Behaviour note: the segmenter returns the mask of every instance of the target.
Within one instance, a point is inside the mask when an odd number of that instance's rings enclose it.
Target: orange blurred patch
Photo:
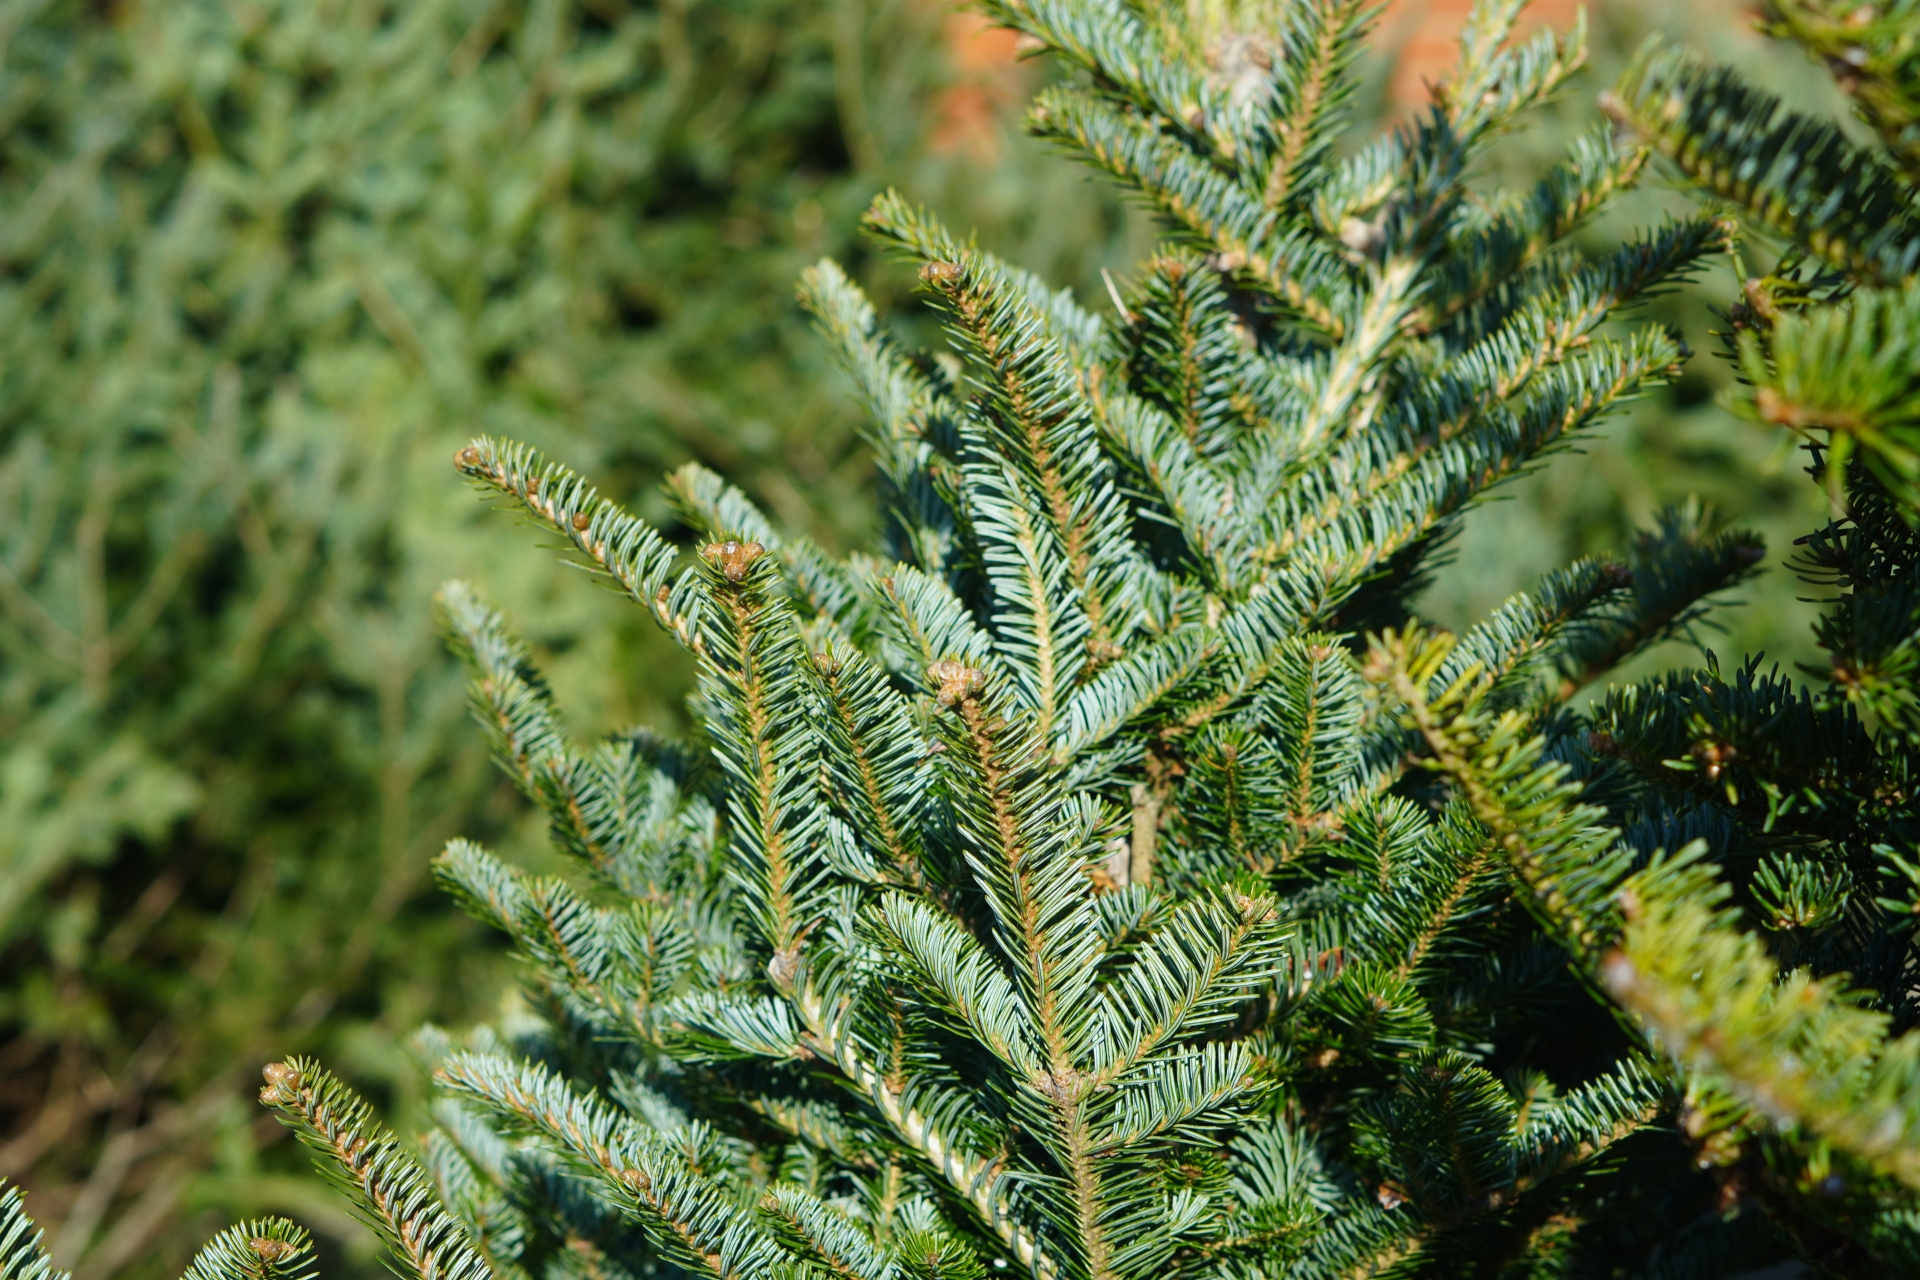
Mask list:
[[[1001,121],[1019,106],[1025,89],[1015,32],[992,26],[984,17],[968,10],[951,12],[945,22],[945,43],[953,81],[935,98],[934,125],[929,144],[939,154],[964,151],[979,161],[994,159],[999,145]]]
[[[1381,19],[1374,36],[1380,47],[1398,51],[1390,90],[1395,105],[1404,112],[1427,102],[1429,85],[1443,79],[1458,58],[1458,36],[1472,8],[1472,0],[1394,0]],[[1545,26],[1564,31],[1572,26],[1579,0],[1534,0],[1523,13],[1515,31],[1515,41],[1527,39]]]
[[[992,160],[998,147],[1000,122],[1019,106],[1027,88],[1019,66],[1016,34],[990,25],[982,16],[969,11],[954,11],[945,23],[945,42],[953,81],[936,97],[933,113],[935,122],[930,141],[937,153],[964,151],[981,160]],[[1376,29],[1377,45],[1398,55],[1389,87],[1395,106],[1404,113],[1427,102],[1428,85],[1443,79],[1458,55],[1458,35],[1472,7],[1472,0],[1392,0]],[[1515,38],[1523,40],[1545,26],[1564,31],[1571,26],[1580,0],[1534,0],[1523,14]]]

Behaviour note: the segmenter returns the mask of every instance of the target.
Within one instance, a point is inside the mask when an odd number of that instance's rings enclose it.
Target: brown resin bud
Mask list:
[[[248,1242],[248,1248],[264,1264],[272,1266],[283,1262],[298,1252],[297,1246],[291,1242],[263,1237],[255,1237]]]
[[[261,1102],[269,1104],[293,1102],[302,1081],[301,1073],[289,1064],[281,1062],[267,1064],[262,1070],[262,1076],[266,1083],[260,1093]]]
[[[963,270],[958,263],[941,261],[926,264],[921,267],[918,274],[922,282],[930,286],[945,289],[958,283]]]
[[[701,554],[711,562],[715,563],[729,582],[736,583],[743,581],[754,561],[765,553],[765,548],[757,542],[741,542],[730,540],[724,542],[709,544],[702,548]]]
[[[454,459],[457,467],[463,470],[474,470],[480,468],[483,462],[483,456],[480,450],[472,445],[467,445],[456,451]]]
[[[591,516],[585,511],[574,513],[571,523],[574,529],[581,532],[587,530],[591,523]]]
[[[943,707],[950,707],[979,693],[985,684],[984,672],[955,660],[942,660],[931,664],[927,669],[928,676],[937,684],[936,701]]]

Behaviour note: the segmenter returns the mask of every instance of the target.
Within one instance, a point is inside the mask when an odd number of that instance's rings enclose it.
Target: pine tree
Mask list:
[[[1616,832],[1565,775],[1592,766],[1599,738],[1568,700],[1625,656],[1685,628],[1759,559],[1755,541],[1676,510],[1621,560],[1572,564],[1457,638],[1423,631],[1411,609],[1425,566],[1474,501],[1679,365],[1675,336],[1613,318],[1726,246],[1718,218],[1676,220],[1590,259],[1567,238],[1642,172],[1650,151],[1592,133],[1530,191],[1485,190],[1475,162],[1579,69],[1579,35],[1507,45],[1521,0],[1478,4],[1429,110],[1400,131],[1349,146],[1343,127],[1370,10],[1349,0],[1203,5],[987,0],[987,12],[1080,72],[1035,105],[1032,129],[1116,178],[1162,218],[1169,240],[1096,310],[966,242],[893,193],[872,205],[867,230],[917,267],[950,349],[908,352],[838,266],[813,267],[801,292],[867,404],[888,514],[883,545],[840,560],[780,528],[713,472],[687,466],[667,486],[680,522],[706,536],[686,549],[525,446],[479,438],[456,462],[629,597],[699,661],[693,740],[637,730],[576,747],[530,654],[469,586],[447,588],[445,614],[495,754],[546,818],[575,875],[536,876],[456,840],[435,873],[467,910],[509,937],[523,966],[522,1008],[472,1035],[422,1034],[441,1095],[419,1164],[316,1062],[273,1064],[262,1097],[314,1148],[411,1276],[1029,1277],[1713,1274],[1730,1252],[1713,1182],[1671,1124],[1735,1105],[1612,1019],[1596,996],[1640,972],[1619,926],[1715,905],[1665,888],[1704,877],[1698,857],[1640,859],[1711,824],[1704,810]],[[241,1229],[208,1249],[206,1274],[259,1274],[299,1248],[285,1226]],[[40,1278],[25,1226],[0,1227],[0,1275]]]

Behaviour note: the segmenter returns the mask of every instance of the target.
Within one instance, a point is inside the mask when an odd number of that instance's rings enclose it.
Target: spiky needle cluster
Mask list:
[[[1591,258],[1567,238],[1642,170],[1648,152],[1592,133],[1529,191],[1489,191],[1475,168],[1491,144],[1579,68],[1579,36],[1509,44],[1520,0],[1479,3],[1428,110],[1389,135],[1337,152],[1371,10],[1348,0],[1207,5],[987,0],[988,13],[1081,73],[1035,106],[1031,127],[1129,186],[1160,215],[1171,237],[1099,313],[965,242],[894,194],[872,206],[870,232],[914,262],[951,345],[934,357],[899,350],[850,279],[829,262],[807,273],[801,292],[868,405],[888,519],[880,552],[838,560],[778,531],[738,490],[694,467],[669,484],[682,523],[702,537],[692,556],[558,466],[491,439],[460,451],[461,470],[532,515],[649,612],[699,660],[695,744],[635,732],[576,748],[528,654],[468,587],[448,588],[445,611],[499,759],[544,812],[578,876],[531,876],[464,842],[439,859],[439,879],[525,959],[526,1017],[468,1038],[424,1037],[442,1092],[425,1164],[461,1231],[423,1199],[401,1152],[295,1107],[316,1068],[287,1063],[268,1087],[420,1275],[806,1277],[1314,1277],[1580,1274],[1646,1264],[1702,1211],[1688,1144],[1658,1129],[1684,1085],[1580,985],[1607,952],[1587,882],[1552,860],[1606,849],[1539,752],[1586,736],[1565,700],[1626,654],[1676,631],[1757,560],[1758,546],[1675,512],[1622,563],[1580,562],[1455,640],[1363,633],[1406,623],[1424,559],[1474,500],[1674,368],[1685,353],[1667,331],[1606,322],[1725,243],[1719,223],[1684,219]],[[1506,765],[1487,766],[1476,716],[1501,716]],[[1519,821],[1557,822],[1558,845],[1538,845]],[[1512,816],[1502,786],[1538,792]]]

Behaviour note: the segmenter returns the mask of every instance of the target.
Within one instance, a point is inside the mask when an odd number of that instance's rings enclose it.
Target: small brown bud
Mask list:
[[[260,1237],[255,1237],[248,1242],[248,1248],[264,1265],[273,1266],[286,1260],[297,1252],[297,1246],[289,1241]]]
[[[650,1177],[639,1168],[628,1168],[619,1175],[622,1182],[638,1195],[646,1195],[651,1191],[652,1185]]]
[[[571,521],[573,528],[577,531],[583,532],[588,529],[591,523],[591,516],[585,511],[574,513]]]
[[[944,289],[957,285],[963,270],[958,263],[943,261],[924,264],[920,269],[918,274],[922,282],[932,287]]]
[[[289,1064],[277,1061],[263,1067],[262,1074],[266,1084],[260,1092],[261,1102],[271,1104],[293,1102],[302,1081],[301,1073]]]
[[[831,678],[835,676],[840,672],[842,665],[838,658],[830,652],[824,650],[814,653],[813,658],[816,669],[824,676]]]
[[[1736,747],[1731,744],[1709,741],[1696,744],[1693,748],[1691,754],[1705,765],[1705,771],[1708,778],[1717,781],[1730,763],[1738,757],[1739,753]]]
[[[463,470],[474,470],[479,468],[483,461],[483,456],[480,450],[472,445],[467,445],[457,451],[454,459],[457,467]]]
[[[741,542],[729,540],[721,543],[709,544],[702,548],[702,555],[718,566],[729,583],[738,583],[744,580],[752,564],[765,552],[765,548],[757,542]]]
[[[931,664],[927,669],[928,676],[937,684],[936,700],[941,707],[949,707],[973,697],[985,686],[984,672],[955,660],[943,660]]]

